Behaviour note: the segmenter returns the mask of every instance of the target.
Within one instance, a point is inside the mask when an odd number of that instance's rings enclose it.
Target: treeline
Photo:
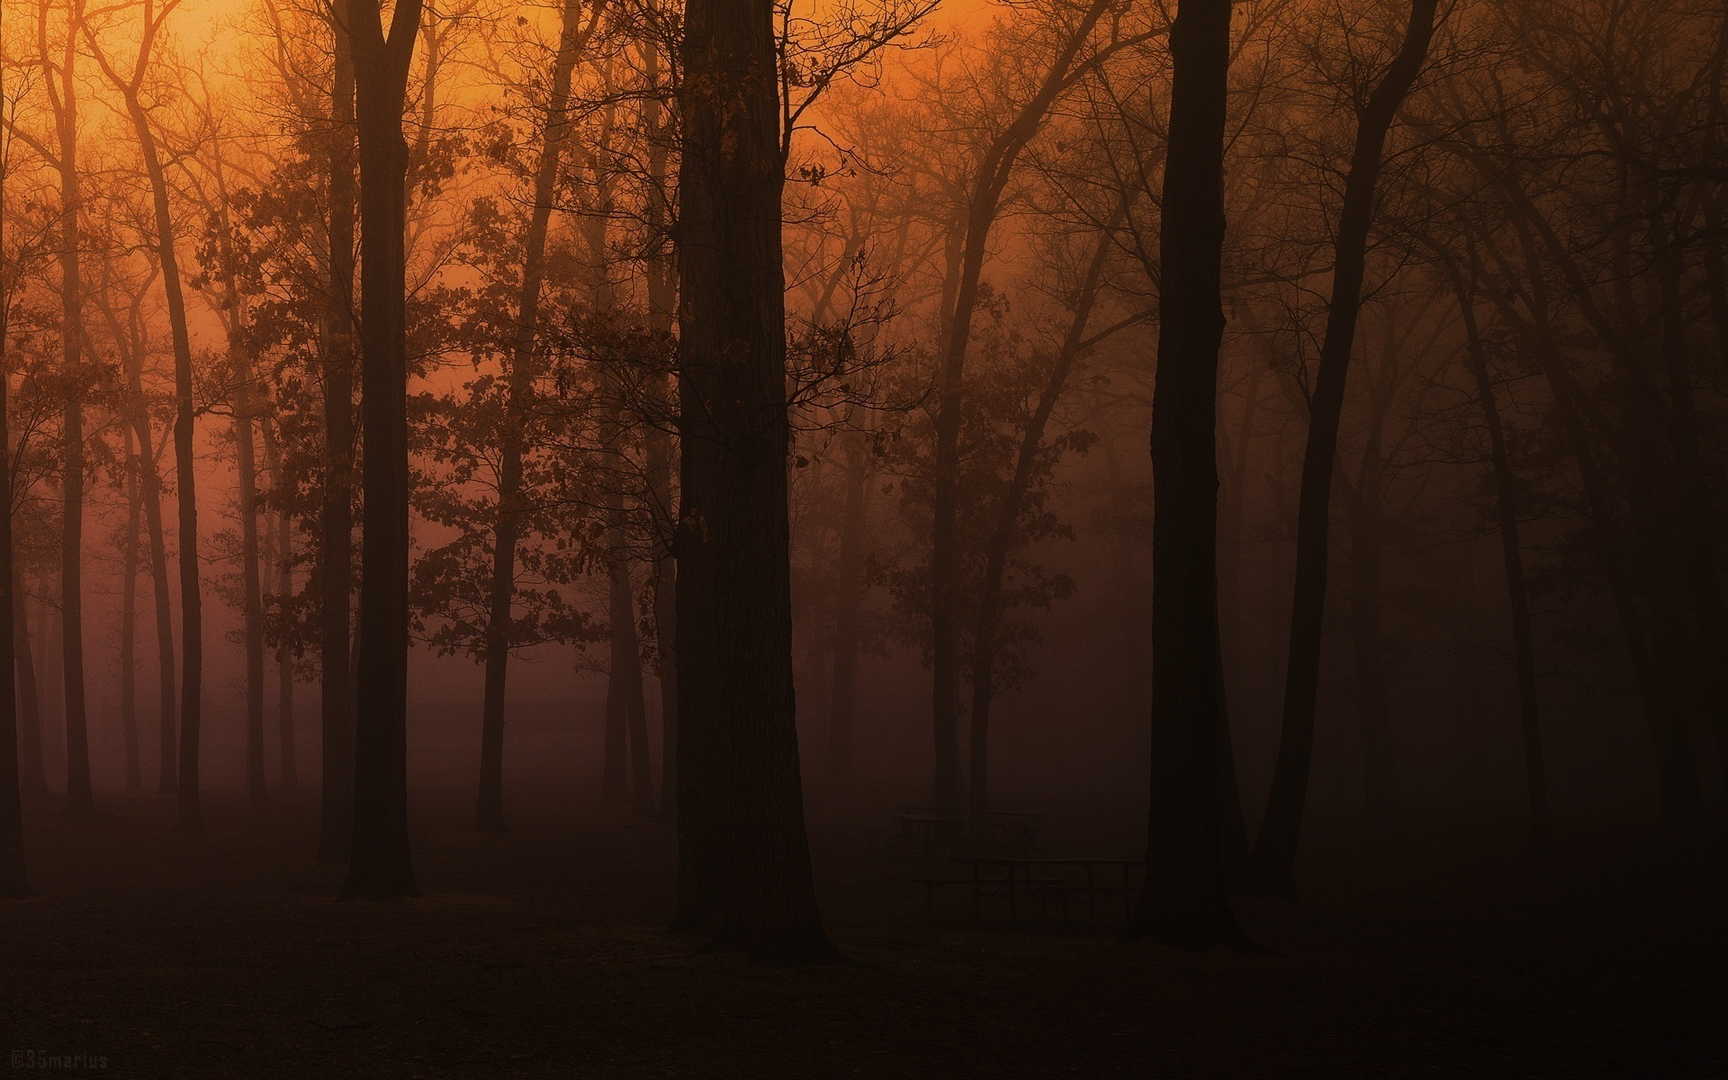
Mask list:
[[[963,20],[927,0],[596,0],[530,8],[258,0],[236,15],[227,53],[196,52],[176,0],[29,0],[4,15],[2,293],[11,541],[0,531],[16,672],[14,790],[45,791],[40,664],[54,650],[65,702],[65,799],[90,810],[84,567],[99,528],[121,551],[120,709],[127,786],[177,793],[181,827],[200,830],[203,605],[215,599],[242,613],[247,787],[255,806],[308,781],[296,758],[296,685],[317,685],[323,860],[352,863],[353,892],[411,892],[405,813],[406,662],[411,643],[481,665],[474,825],[503,829],[511,657],[536,647],[585,649],[607,672],[602,796],[621,811],[678,822],[684,919],[741,938],[820,937],[804,847],[798,739],[815,737],[827,789],[854,782],[862,671],[871,653],[909,653],[928,666],[929,803],[976,820],[991,810],[992,708],[1033,674],[1050,611],[1080,588],[1114,590],[1119,617],[1095,626],[1105,650],[1153,591],[1153,860],[1183,869],[1141,915],[1169,936],[1230,934],[1221,899],[1234,888],[1293,890],[1322,704],[1324,628],[1348,651],[1368,819],[1397,816],[1397,597],[1386,567],[1437,536],[1496,538],[1503,600],[1470,616],[1471,632],[1509,659],[1504,693],[1534,840],[1555,830],[1545,664],[1601,665],[1636,691],[1666,824],[1686,835],[1703,826],[1702,737],[1726,752],[1718,494],[1728,367],[1727,15],[1672,0],[1257,0],[1229,5],[1034,0]],[[1227,692],[1247,666],[1282,674],[1280,741],[1263,816],[1237,776]],[[198,485],[232,468],[235,529],[199,531]],[[1075,568],[1063,545],[1108,536],[1117,565]],[[1151,420],[1154,485],[1117,464],[1140,451]],[[154,640],[156,696],[140,695],[139,639]],[[1080,461],[1097,449],[1111,476],[1082,491]],[[1274,648],[1252,645],[1254,625],[1289,613]],[[32,634],[52,608],[58,641]]]

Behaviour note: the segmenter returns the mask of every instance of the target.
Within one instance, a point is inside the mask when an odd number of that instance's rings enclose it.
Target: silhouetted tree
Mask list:
[[[1334,246],[1331,299],[1310,410],[1297,528],[1297,555],[1281,736],[1273,784],[1253,855],[1257,886],[1284,894],[1294,890],[1294,870],[1310,775],[1329,555],[1331,495],[1339,427],[1361,303],[1367,249],[1386,140],[1405,98],[1423,70],[1434,31],[1438,0],[1414,0],[1401,46],[1370,95],[1361,106]]]
[[[1222,258],[1225,228],[1223,171],[1231,21],[1229,5],[1183,0],[1171,29],[1173,74],[1168,143],[1164,173],[1159,342],[1150,445],[1154,469],[1152,766],[1146,883],[1134,914],[1133,932],[1180,945],[1202,947],[1233,940],[1239,933],[1224,894],[1224,805],[1216,754],[1226,719],[1217,604],[1217,491],[1216,401],[1219,351],[1223,341]]]
[[[678,922],[691,929],[762,950],[806,956],[829,952],[816,903],[804,821],[791,667],[791,610],[787,492],[788,432],[781,222],[782,162],[774,6],[771,0],[692,0],[686,7],[679,102],[684,135],[679,188],[681,509],[677,537],[679,708],[677,830],[679,843]]]
[[[379,0],[349,0],[347,24],[355,65],[360,177],[362,434],[364,504],[361,593],[355,687],[354,830],[345,897],[395,898],[415,893],[407,819],[406,731],[409,618],[409,502],[406,311],[406,224],[408,147],[402,135],[402,112],[422,7],[420,0],[397,0],[386,34]]]

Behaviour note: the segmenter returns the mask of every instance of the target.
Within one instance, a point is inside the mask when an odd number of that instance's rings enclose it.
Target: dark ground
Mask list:
[[[0,1042],[15,1075],[145,1077],[1274,1077],[1726,1077],[1723,892],[1625,842],[1607,874],[1582,859],[1477,861],[1440,879],[1317,891],[1302,905],[1244,903],[1244,921],[1271,954],[1185,953],[1057,926],[974,927],[952,918],[924,919],[918,892],[897,880],[884,825],[819,827],[815,840],[826,912],[846,962],[797,971],[705,949],[662,930],[669,891],[667,835],[658,826],[522,822],[494,842],[460,829],[465,798],[426,814],[416,854],[424,898],[395,904],[334,902],[338,874],[310,867],[311,812],[279,810],[261,824],[240,803],[211,803],[212,837],[200,848],[170,836],[170,800],[108,801],[98,821],[74,826],[50,806],[37,808],[30,854],[37,899],[0,903]],[[1431,836],[1406,845],[1433,866]]]

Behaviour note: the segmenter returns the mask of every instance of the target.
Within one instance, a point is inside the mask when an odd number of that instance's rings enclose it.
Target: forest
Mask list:
[[[0,0],[0,624],[0,1045],[18,1073],[147,1076],[1720,1076],[1728,845],[1728,2],[1699,0]]]

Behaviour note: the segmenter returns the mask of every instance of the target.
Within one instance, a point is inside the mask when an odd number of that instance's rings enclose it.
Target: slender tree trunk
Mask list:
[[[497,514],[494,530],[494,555],[485,643],[480,778],[476,809],[476,828],[488,833],[504,829],[502,770],[506,695],[516,555],[522,532],[524,426],[534,386],[536,335],[545,268],[545,250],[557,174],[567,127],[566,115],[574,66],[585,40],[578,0],[564,0],[561,31],[533,186],[533,199],[525,242],[516,328],[508,372],[508,418],[501,436]]]
[[[406,258],[406,175],[408,156],[401,123],[407,80],[420,20],[421,0],[397,0],[387,38],[380,24],[380,0],[348,0],[348,24],[355,60],[362,234],[361,285],[361,342],[364,504],[359,647],[356,678],[354,829],[345,897],[390,898],[416,894],[408,828],[406,762],[410,476],[407,437]]]
[[[324,440],[324,474],[320,508],[318,553],[321,774],[321,822],[318,861],[329,865],[346,861],[353,833],[355,725],[351,619],[353,583],[352,550],[355,438],[353,397],[355,352],[354,341],[355,139],[355,76],[352,43],[340,7],[332,10],[330,25],[334,58],[328,162],[329,205],[328,234],[329,283],[322,329]]]
[[[137,462],[146,535],[148,540],[157,643],[158,669],[158,794],[172,794],[178,791],[178,765],[176,712],[177,682],[166,543],[162,509],[161,481],[148,412],[144,402],[138,358],[129,354],[128,381],[128,409],[137,439]]]
[[[1510,613],[1528,806],[1533,840],[1544,845],[1551,834],[1552,824],[1546,776],[1546,757],[1540,722],[1535,670],[1533,629],[1523,563],[1516,477],[1512,467],[1505,431],[1488,366],[1482,336],[1475,309],[1474,290],[1452,264],[1448,263],[1466,333],[1466,358],[1489,435],[1491,468],[1495,479],[1495,504]]]
[[[254,396],[252,382],[252,364],[241,343],[230,343],[240,384],[235,404],[234,431],[236,446],[242,545],[242,606],[245,646],[247,722],[247,786],[253,811],[262,810],[269,800],[265,763],[265,659],[260,548],[255,428],[253,424]]]
[[[1376,835],[1386,836],[1396,812],[1396,774],[1390,743],[1391,717],[1381,605],[1382,588],[1383,538],[1379,489],[1380,438],[1378,431],[1371,434],[1366,454],[1370,456],[1357,489],[1349,518],[1351,527],[1351,635],[1363,763],[1365,820]]]
[[[870,430],[849,433],[845,441],[844,500],[838,564],[835,568],[837,593],[831,674],[827,765],[831,782],[844,790],[854,777],[853,747],[858,688],[857,677],[862,635],[862,618],[865,589],[869,495],[873,468]]]
[[[27,794],[40,795],[48,790],[44,751],[42,711],[23,583],[14,559],[11,576],[10,605],[15,637],[15,661],[18,708],[21,787]]]
[[[1222,307],[1223,244],[1225,233],[1223,167],[1231,14],[1228,5],[1182,0],[1171,34],[1174,75],[1162,206],[1160,326],[1150,446],[1154,470],[1152,767],[1146,877],[1131,931],[1184,946],[1204,946],[1236,939],[1239,933],[1225,897],[1224,820],[1219,763],[1220,729],[1226,722],[1217,604],[1217,377],[1225,322]]]
[[[13,546],[13,510],[12,445],[9,410],[10,372],[6,351],[11,293],[4,280],[0,280],[0,500],[0,581],[5,617],[0,617],[0,896],[19,897],[30,894],[23,844],[23,800],[24,772],[20,765],[20,737],[15,641],[17,624],[16,569]],[[9,160],[0,159],[0,253],[4,252]],[[5,72],[0,69],[0,102],[6,102]]]
[[[274,536],[271,553],[276,569],[276,595],[284,600],[294,594],[292,520],[287,508],[290,485],[285,474],[273,424],[267,421],[261,425],[265,469],[277,493],[277,507],[273,518]],[[295,678],[292,650],[285,637],[276,650],[275,659],[277,670],[277,712],[281,786],[284,793],[292,793],[298,789],[298,752],[295,718]]]
[[[199,565],[192,362],[186,309],[178,263],[167,183],[152,126],[135,87],[123,95],[143,160],[152,195],[157,254],[167,301],[175,365],[176,418],[174,431],[179,533],[178,539],[182,622],[182,664],[178,782],[178,825],[185,834],[203,834],[199,767],[200,757],[202,674],[202,608]]]
[[[931,576],[932,692],[934,755],[932,802],[939,807],[958,807],[961,799],[958,705],[958,667],[959,539],[958,534],[960,437],[963,419],[965,365],[987,249],[987,241],[1018,155],[1037,133],[1062,90],[1079,53],[1112,0],[1093,0],[1062,44],[1036,92],[987,150],[970,193],[965,222],[965,239],[950,323],[939,369],[935,429],[933,522]]]
[[[64,695],[68,810],[75,814],[89,814],[92,804],[82,646],[82,534],[85,461],[82,404],[83,357],[82,294],[79,221],[81,196],[77,159],[77,39],[85,5],[80,0],[68,5],[67,37],[61,62],[58,103],[59,166],[62,207],[61,229],[62,373],[66,396],[63,416],[61,589],[62,595],[62,674]]]
[[[652,582],[661,718],[661,817],[673,821],[676,811],[678,743],[678,671],[676,645],[677,606],[674,509],[676,502],[674,483],[676,449],[663,417],[655,416],[644,433],[644,456],[651,531],[655,550]],[[677,297],[677,268],[664,240],[669,214],[664,197],[669,177],[669,153],[666,110],[651,97],[643,104],[650,181],[647,214],[653,244],[645,272],[650,329],[662,340],[672,339]],[[648,85],[659,86],[660,58],[656,45],[645,46],[643,74]],[[671,413],[673,391],[665,378],[656,376],[652,383],[655,404],[664,404],[666,413]]]
[[[973,690],[970,732],[971,781],[969,813],[973,828],[980,830],[989,807],[989,741],[998,637],[1003,609],[1003,594],[1008,558],[1014,545],[1020,519],[1049,421],[1083,352],[1086,328],[1093,310],[1112,243],[1115,221],[1100,234],[1076,297],[1069,326],[1021,440],[1012,473],[999,506],[987,548],[986,565],[974,635]]]
[[[686,9],[680,92],[684,136],[679,197],[681,494],[677,586],[680,719],[678,782],[678,921],[686,927],[763,951],[806,957],[830,954],[817,907],[805,827],[792,680],[784,293],[781,235],[782,165],[773,5],[765,0],[691,0]]]
[[[1273,783],[1255,850],[1253,874],[1258,887],[1288,895],[1295,890],[1294,870],[1309,785],[1329,558],[1330,494],[1348,370],[1356,336],[1367,250],[1386,138],[1407,94],[1423,68],[1433,34],[1438,0],[1414,0],[1401,51],[1361,112],[1335,241],[1332,295],[1313,397],[1302,473],[1297,530],[1297,553],[1281,735]]]
[[[633,794],[635,812],[643,816],[653,813],[653,785],[647,741],[646,718],[635,601],[628,559],[622,537],[622,511],[614,511],[617,519],[608,531],[608,555],[610,650],[607,708],[606,757],[604,784],[607,805],[621,808],[628,792]]]
[[[139,791],[142,785],[136,707],[136,641],[137,587],[141,525],[141,503],[139,477],[140,464],[136,456],[132,430],[128,427],[123,429],[123,461],[127,470],[126,483],[127,517],[123,552],[120,642],[120,709],[125,751],[126,786],[129,792]]]

